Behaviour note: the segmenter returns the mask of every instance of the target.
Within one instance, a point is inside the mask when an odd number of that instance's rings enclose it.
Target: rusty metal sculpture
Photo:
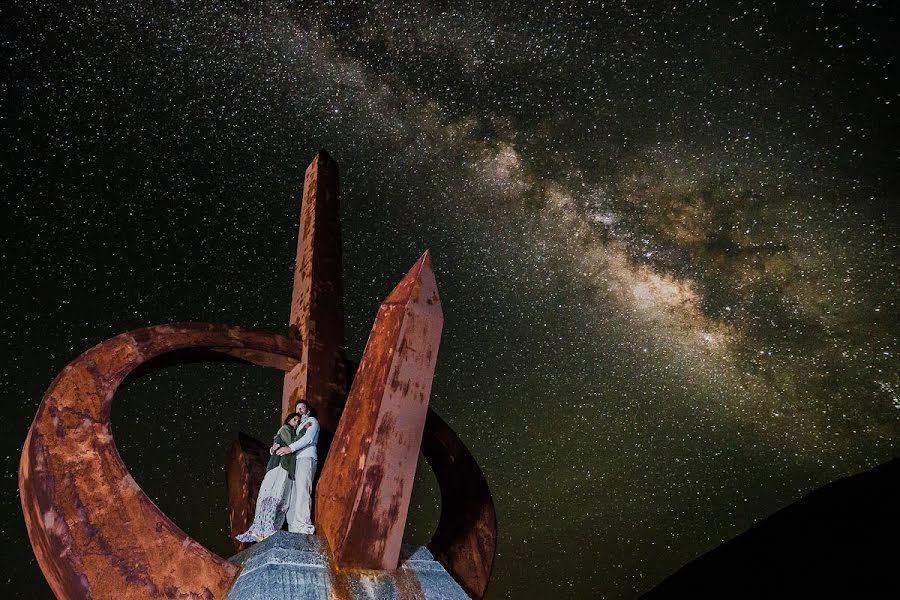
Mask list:
[[[473,599],[481,599],[484,595],[490,579],[497,546],[497,524],[495,510],[487,483],[475,459],[452,429],[434,412],[434,411],[428,410],[421,450],[436,476],[442,499],[439,522],[436,530],[427,546],[434,556]]]
[[[293,411],[297,399],[305,399],[317,409],[318,420],[327,431],[336,429],[342,403],[346,397],[346,370],[342,283],[341,238],[339,207],[338,165],[322,150],[306,169],[292,294],[289,335],[300,343],[301,361],[285,375],[282,406],[282,418]]]
[[[157,326],[126,333],[99,344],[66,366],[47,391],[27,437],[20,464],[19,482],[23,509],[32,546],[50,587],[58,598],[170,598],[175,597],[222,598],[239,570],[188,537],[151,502],[127,471],[115,447],[110,427],[112,396],[125,378],[139,366],[168,352],[195,350],[221,353],[261,365],[289,369],[297,363],[296,346],[286,337],[228,326],[204,324],[179,324]]]
[[[316,520],[329,543],[336,562],[342,566],[385,570],[397,568],[401,542],[424,427],[443,318],[430,258],[426,252],[382,304],[378,312],[318,487]]]
[[[307,169],[289,335],[283,336],[231,326],[196,323],[161,325],[125,333],[93,347],[66,366],[45,394],[28,434],[20,462],[19,483],[27,530],[40,566],[57,598],[221,598],[227,593],[239,569],[205,549],[171,522],[139,488],[118,455],[110,428],[111,401],[119,385],[164,366],[198,360],[240,361],[286,371],[282,410],[302,395],[320,412],[323,431],[337,434],[333,448],[349,453],[359,428],[339,421],[349,364],[344,360],[338,207],[337,165],[322,151]],[[375,501],[385,490],[363,490],[388,521],[373,534],[393,541],[369,540],[392,548],[405,521],[411,477],[408,460],[417,447],[416,426],[423,451],[437,478],[442,498],[441,518],[429,549],[472,598],[484,597],[496,549],[496,518],[488,487],[479,467],[458,436],[430,409],[418,408],[405,431],[405,467],[393,473],[403,480],[401,499],[395,510]],[[232,449],[227,467],[230,522],[241,532],[252,517],[266,446],[245,436]],[[401,348],[380,358],[367,349],[346,413],[370,421],[360,400],[381,372],[401,372],[413,348]],[[403,319],[379,331],[378,320],[371,339],[430,340],[434,350],[411,376],[402,374],[398,381],[419,382],[409,395],[426,407],[439,332],[426,317],[430,330],[417,337],[402,329]],[[427,253],[391,297],[407,311],[418,290],[428,292],[420,298],[437,298]],[[328,525],[329,514],[351,514],[342,527],[353,528],[361,514],[344,499],[332,498],[327,502],[345,502],[341,507],[320,507],[316,520],[329,540],[358,539]],[[387,458],[366,450],[369,474]],[[336,473],[332,467],[326,460],[325,473]],[[378,440],[373,448],[384,447],[384,440]],[[383,395],[379,406],[388,409]],[[365,428],[377,437],[378,429]]]

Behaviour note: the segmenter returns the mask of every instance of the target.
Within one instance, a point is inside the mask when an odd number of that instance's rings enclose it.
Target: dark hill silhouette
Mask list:
[[[833,598],[900,598],[900,458],[896,458],[869,471],[839,480],[815,491],[758,523],[742,534],[689,563],[642,597],[646,600],[666,598]]]

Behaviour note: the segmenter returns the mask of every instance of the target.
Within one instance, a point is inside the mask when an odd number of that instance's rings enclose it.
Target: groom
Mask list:
[[[311,415],[308,404],[304,401],[297,401],[295,409],[301,416],[301,421],[296,433],[303,435],[299,439],[288,446],[272,447],[273,451],[280,456],[296,452],[295,476],[287,516],[288,531],[306,534],[313,534],[315,529],[311,521],[311,498],[313,478],[316,472],[317,460],[317,453],[316,446],[319,435],[319,424],[316,418]]]

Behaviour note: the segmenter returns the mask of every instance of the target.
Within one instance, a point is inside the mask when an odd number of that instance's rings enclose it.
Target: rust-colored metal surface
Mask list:
[[[157,509],[128,473],[115,447],[108,420],[115,389],[149,372],[169,365],[211,360],[245,362],[286,371],[281,413],[292,412],[296,399],[304,396],[317,411],[324,435],[320,439],[320,461],[334,433],[335,442],[318,489],[316,523],[330,543],[337,567],[396,568],[419,448],[435,471],[442,495],[441,518],[428,548],[473,599],[483,598],[491,574],[497,543],[496,516],[487,483],[475,460],[455,433],[427,406],[443,318],[427,251],[381,305],[342,418],[341,414],[353,366],[345,359],[341,275],[341,251],[337,165],[323,150],[306,171],[291,310],[290,333],[287,337],[230,326],[194,323],[154,326],[120,335],[85,352],[62,371],[46,393],[30,429],[20,462],[19,483],[27,528],[39,564],[57,598],[222,598],[230,587],[238,569],[200,546]],[[249,528],[268,456],[267,444],[240,433],[230,452],[226,468],[230,527],[233,535]]]
[[[231,357],[262,364],[292,368],[299,357],[295,346],[287,337],[230,326],[190,323],[155,326],[126,333],[95,346],[68,364],[47,390],[28,433],[20,462],[19,485],[26,524],[35,555],[54,594],[61,599],[107,598],[126,599],[185,598],[210,599],[224,597],[238,569],[202,547],[171,522],[141,490],[121,461],[110,430],[111,398],[124,379],[145,363],[168,353],[195,349],[209,356],[212,348],[229,350]]]
[[[301,347],[300,363],[285,375],[282,402],[282,419],[293,410],[297,399],[306,399],[314,408],[323,427],[332,431],[337,427],[341,407],[346,397],[345,339],[343,310],[341,236],[338,171],[337,163],[324,150],[319,152],[306,170],[301,210],[289,328],[291,336]]]
[[[255,515],[257,496],[265,474],[265,470],[269,457],[269,445],[259,441],[240,431],[233,442],[226,461],[226,491],[227,491],[231,539],[236,552],[240,552],[252,544],[238,541],[235,536],[249,530]]]
[[[425,426],[421,450],[435,474],[441,494],[441,513],[437,529],[427,547],[473,600],[479,600],[484,597],[491,575],[497,547],[497,524],[494,506],[486,479],[474,458],[456,434],[433,410],[429,410]]]
[[[337,566],[373,569],[396,569],[427,411],[443,318],[430,258],[426,252],[380,306],[318,486],[316,524],[329,543]]]

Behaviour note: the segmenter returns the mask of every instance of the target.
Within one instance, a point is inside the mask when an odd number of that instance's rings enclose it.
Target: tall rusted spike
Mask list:
[[[338,164],[322,149],[307,168],[305,176],[290,315],[290,337],[297,339],[302,348],[300,363],[285,376],[282,401],[282,419],[293,410],[297,399],[307,399],[317,411],[319,419],[326,430],[334,430],[341,404],[346,396],[345,343],[342,286],[341,238]]]
[[[335,561],[339,566],[375,569],[396,569],[423,432],[443,321],[443,317],[429,254],[426,252],[380,306],[318,486],[316,501],[316,524],[330,544]]]

